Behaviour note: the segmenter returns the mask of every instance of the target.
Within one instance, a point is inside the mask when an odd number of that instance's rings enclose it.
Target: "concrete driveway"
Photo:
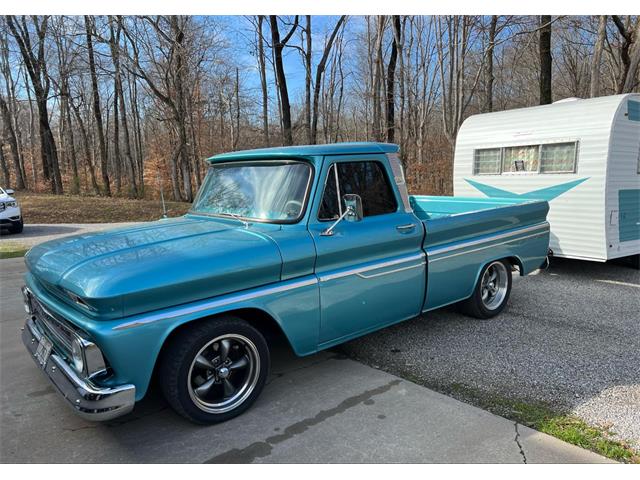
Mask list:
[[[399,462],[470,463],[607,462],[604,458],[392,375],[330,352],[326,352],[301,359],[295,358],[285,346],[275,348],[271,376],[263,394],[249,411],[232,421],[211,427],[194,426],[175,414],[156,391],[151,391],[132,414],[107,424],[88,423],[75,416],[30,359],[18,337],[23,318],[19,289],[24,268],[22,259],[0,260],[0,462],[189,462],[250,463]]]

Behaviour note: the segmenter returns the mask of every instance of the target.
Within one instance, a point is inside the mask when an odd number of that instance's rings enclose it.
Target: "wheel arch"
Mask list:
[[[166,350],[167,345],[178,335],[182,332],[203,322],[207,322],[214,321],[218,318],[229,316],[237,317],[245,321],[258,330],[265,338],[269,347],[274,341],[281,345],[283,343],[295,353],[296,351],[293,344],[280,324],[273,315],[262,309],[254,307],[241,307],[206,315],[177,325],[167,334],[162,342],[154,363],[152,378],[156,377],[157,372],[161,357]]]

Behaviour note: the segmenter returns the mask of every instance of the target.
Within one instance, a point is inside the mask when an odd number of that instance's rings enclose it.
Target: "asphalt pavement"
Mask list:
[[[558,463],[607,462],[604,458],[401,378],[331,352],[296,359],[285,345],[275,348],[271,375],[263,394],[248,412],[226,423],[208,427],[192,425],[174,413],[155,389],[137,406],[133,413],[109,423],[91,423],[78,418],[64,403],[33,362],[20,341],[23,313],[19,290],[24,267],[22,258],[0,261],[0,462],[86,462],[297,463],[381,462],[438,463]]]

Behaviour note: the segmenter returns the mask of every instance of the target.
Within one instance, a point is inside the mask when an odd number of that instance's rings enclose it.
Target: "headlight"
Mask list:
[[[29,291],[26,286],[23,286],[22,289],[23,300],[24,308],[25,312],[30,315],[32,314],[30,295]]]
[[[17,207],[17,202],[13,201],[9,201],[11,202],[5,202],[5,206],[6,208]]]
[[[83,373],[84,367],[84,356],[83,347],[80,339],[74,339],[72,343],[72,358],[73,366],[78,373]]]
[[[102,373],[106,370],[106,364],[101,351],[95,343],[79,336],[72,341],[71,361],[73,368],[80,374],[89,378]]]

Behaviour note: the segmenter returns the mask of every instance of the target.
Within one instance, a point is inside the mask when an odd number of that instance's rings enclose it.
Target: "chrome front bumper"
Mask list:
[[[36,353],[42,334],[32,320],[28,319],[22,333],[22,339],[27,349],[35,362],[41,369],[78,415],[88,420],[97,421],[104,421],[116,418],[132,411],[135,403],[135,385],[125,385],[103,388],[95,386],[88,380],[80,378],[72,368],[61,356],[52,351],[43,367]]]

